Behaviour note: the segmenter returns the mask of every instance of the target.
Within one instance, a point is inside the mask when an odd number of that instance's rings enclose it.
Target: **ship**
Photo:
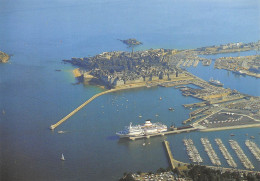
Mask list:
[[[233,73],[240,75],[246,75],[246,72],[242,70],[238,70],[240,71],[236,71]]]
[[[209,81],[210,84],[215,85],[220,87],[224,87],[222,86],[225,85],[218,80],[214,80],[212,77]]]
[[[145,124],[141,125],[132,125],[132,123],[130,123],[130,125],[125,127],[125,129],[116,133],[120,138],[124,138],[133,137],[144,136],[156,134],[167,131],[167,126],[162,124],[163,123],[156,122],[158,123],[152,123],[151,120],[147,120],[146,119]]]

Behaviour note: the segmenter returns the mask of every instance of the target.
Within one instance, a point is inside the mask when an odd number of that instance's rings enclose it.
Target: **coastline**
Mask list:
[[[248,75],[246,76],[251,76],[256,78],[260,78],[260,74],[253,73],[253,72],[246,71],[242,74]],[[237,72],[233,70],[226,67],[217,66],[214,68],[220,69],[224,69],[228,71],[230,71],[234,73],[235,73]]]

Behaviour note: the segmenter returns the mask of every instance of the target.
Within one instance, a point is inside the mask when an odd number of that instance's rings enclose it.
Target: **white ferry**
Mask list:
[[[129,126],[126,126],[124,130],[116,133],[120,138],[129,137],[142,136],[155,134],[167,131],[167,126],[160,123],[151,123],[151,121],[150,120],[146,120],[144,125],[135,125],[133,126],[131,122]]]

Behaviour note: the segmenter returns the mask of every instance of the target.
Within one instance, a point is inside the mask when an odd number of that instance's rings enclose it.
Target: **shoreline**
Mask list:
[[[251,72],[245,72],[242,74],[240,75],[244,75],[251,76],[256,78],[260,78],[260,74],[256,74]],[[231,69],[229,69],[225,67],[217,66],[216,69],[222,69],[233,72],[233,73],[237,73],[237,72]]]

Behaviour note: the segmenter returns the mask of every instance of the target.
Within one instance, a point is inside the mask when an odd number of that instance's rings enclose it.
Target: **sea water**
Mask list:
[[[65,122],[53,132],[49,130],[49,126],[59,120],[86,100],[103,89],[93,86],[71,85],[76,82],[71,71],[74,67],[68,64],[63,64],[61,60],[76,57],[90,56],[107,51],[113,51],[117,50],[131,51],[117,39],[136,38],[144,43],[136,50],[142,50],[152,48],[172,48],[183,49],[222,44],[232,42],[250,42],[259,40],[259,1],[223,1],[189,0],[184,2],[179,0],[172,1],[148,0],[141,1],[133,0],[90,0],[86,1],[80,0],[73,2],[68,0],[36,1],[29,0],[17,1],[8,1],[0,0],[0,50],[13,55],[9,63],[0,65],[0,111],[4,110],[5,114],[0,114],[0,168],[2,180],[116,180],[128,171],[154,171],[160,167],[168,167],[168,163],[162,143],[163,137],[132,141],[120,140],[115,136],[115,132],[121,130],[131,122],[140,124],[150,117],[153,121],[160,121],[169,126],[173,124],[180,126],[182,121],[188,118],[189,111],[181,105],[200,101],[190,97],[183,97],[178,89],[155,87],[149,89],[145,88],[118,92],[104,95],[96,99]],[[196,132],[167,136],[175,158],[182,161],[189,162],[184,146],[181,140],[186,137],[191,137],[200,151],[206,164],[210,164],[198,138],[206,135],[212,143],[214,138],[220,136],[226,146],[231,133],[236,135],[232,138],[237,140],[255,166],[258,171],[259,165],[245,146],[246,133],[256,137],[254,141],[259,143],[259,128],[246,129],[204,133]],[[207,80],[211,76],[219,79],[228,87],[253,95],[259,96],[257,89],[260,80],[250,77],[234,77],[226,72],[212,74],[207,72],[213,68],[207,68],[200,66],[189,71]],[[62,162],[60,158],[63,152],[66,161]],[[57,134],[58,130],[68,131],[64,134]],[[168,107],[173,107],[176,111],[169,111]],[[196,74],[199,69],[202,73]]]

